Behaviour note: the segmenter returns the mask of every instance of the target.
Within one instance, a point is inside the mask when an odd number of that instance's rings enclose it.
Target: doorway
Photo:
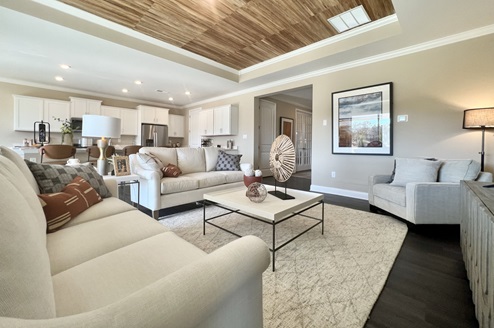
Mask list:
[[[312,141],[312,113],[300,109],[296,109],[296,118],[295,122],[296,130],[295,134],[296,138],[295,146],[296,154],[296,172],[311,170]]]
[[[269,162],[269,158],[271,146],[272,143],[276,137],[276,103],[262,99],[260,99],[259,104],[259,112],[257,117],[259,117],[259,143],[258,147],[259,155],[259,162],[258,167],[262,172],[264,176],[271,176],[272,174],[270,170]]]

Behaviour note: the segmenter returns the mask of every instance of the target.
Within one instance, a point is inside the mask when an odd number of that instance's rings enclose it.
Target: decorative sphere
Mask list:
[[[262,171],[260,170],[255,170],[254,175],[257,177],[261,177],[262,175]]]
[[[250,200],[251,201],[255,203],[260,203],[264,201],[267,196],[267,190],[263,184],[257,182],[253,182],[255,183],[250,184],[247,189],[246,195]]]

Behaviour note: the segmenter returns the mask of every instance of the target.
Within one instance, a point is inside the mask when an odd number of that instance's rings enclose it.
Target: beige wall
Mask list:
[[[242,162],[254,162],[257,141],[256,116],[255,111],[260,97],[281,91],[308,85],[313,86],[313,173],[312,188],[343,194],[346,189],[361,197],[367,190],[367,176],[378,173],[391,173],[394,157],[424,156],[442,158],[472,158],[479,160],[481,132],[462,129],[463,110],[469,108],[494,106],[494,62],[491,57],[494,52],[494,34],[482,37],[442,47],[324,75],[200,105],[204,108],[228,104],[239,104],[239,134],[233,138],[243,156]],[[331,92],[376,84],[394,82],[394,133],[394,155],[388,156],[332,155],[331,150]],[[13,106],[12,93],[59,99],[77,95],[2,83],[0,87],[0,144],[9,145],[24,138],[22,133],[12,131],[13,119]],[[494,141],[492,131],[486,134],[486,170],[494,172]],[[408,123],[396,123],[396,115],[406,114],[410,117]],[[128,105],[103,100],[105,104],[133,108],[138,104]],[[214,144],[224,144],[232,137],[214,138]],[[336,178],[331,178],[331,171],[336,171]],[[329,125],[323,126],[322,121],[327,120]]]
[[[13,130],[14,114],[14,104],[13,95],[20,95],[70,101],[69,97],[77,97],[90,99],[103,100],[103,105],[134,109],[141,103],[85,95],[69,92],[58,91],[21,85],[0,82],[0,144],[10,147],[14,145],[21,144],[24,138],[33,139],[33,132],[18,132]],[[131,144],[136,139],[131,136],[124,136],[116,143],[125,144]],[[51,131],[52,135],[52,143],[59,143],[61,140],[61,134],[56,131]],[[171,109],[169,113],[181,115],[185,115],[185,111],[178,109]],[[167,108],[166,104],[158,107]],[[184,142],[177,138],[177,141]]]
[[[227,99],[204,106],[238,103],[240,110],[240,130],[239,137],[246,133],[248,139],[240,140],[240,151],[244,154],[243,161],[253,161],[256,147],[256,139],[254,126],[255,106],[257,98],[277,92],[307,85],[313,85],[313,164],[312,185],[314,189],[345,194],[345,190],[353,192],[354,196],[361,197],[366,194],[368,176],[377,173],[391,173],[394,157],[424,156],[442,158],[472,158],[480,161],[481,132],[462,129],[463,110],[469,108],[494,106],[494,62],[491,57],[494,52],[494,34],[483,37],[337,72]],[[331,92],[378,84],[392,81],[394,85],[393,132],[394,152],[392,156],[333,155],[331,151],[332,130],[331,125]],[[494,173],[494,141],[492,132],[487,132],[486,137],[486,170]],[[396,123],[396,115],[407,114],[410,121],[406,123]],[[336,178],[331,178],[331,171],[336,171]],[[322,121],[327,120],[329,125],[323,126]]]

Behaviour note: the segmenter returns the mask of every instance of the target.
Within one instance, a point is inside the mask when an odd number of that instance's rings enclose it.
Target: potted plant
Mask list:
[[[71,121],[67,119],[61,120],[63,119],[59,118],[53,117],[53,119],[57,121],[62,123],[61,127],[60,128],[62,135],[62,142],[60,143],[67,145],[73,145],[73,129]]]

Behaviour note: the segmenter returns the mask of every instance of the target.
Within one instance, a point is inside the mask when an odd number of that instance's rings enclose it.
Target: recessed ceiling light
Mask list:
[[[168,99],[169,101],[173,101],[173,97],[169,97]]]
[[[64,81],[64,78],[60,76],[56,76],[55,79],[57,81]]]
[[[328,19],[328,22],[340,33],[361,25],[368,23],[370,19],[363,6],[361,5],[359,6]]]
[[[156,92],[162,93],[163,91],[164,90],[157,89]]]
[[[59,66],[63,69],[69,69],[72,67],[66,64],[62,64]]]
[[[124,89],[126,88],[122,89],[123,94],[124,93],[128,93],[128,89]]]
[[[186,91],[185,93],[186,95],[190,95],[191,94],[190,91]]]
[[[143,82],[139,80],[137,80],[134,82],[136,85],[140,85],[144,83]]]

